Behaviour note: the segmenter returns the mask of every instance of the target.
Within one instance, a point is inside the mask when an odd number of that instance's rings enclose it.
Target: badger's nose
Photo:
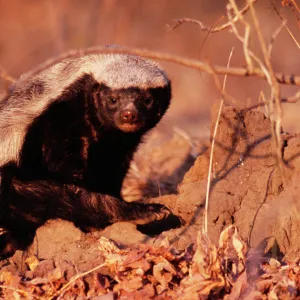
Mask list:
[[[123,123],[127,123],[132,124],[137,122],[138,120],[138,114],[136,110],[128,109],[121,111],[121,120]]]

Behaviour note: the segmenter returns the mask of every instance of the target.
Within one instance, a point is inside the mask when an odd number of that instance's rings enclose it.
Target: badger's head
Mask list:
[[[106,127],[114,128],[126,132],[141,132],[146,131],[155,126],[164,114],[169,106],[171,97],[171,87],[170,82],[166,75],[158,65],[148,60],[132,55],[106,55],[101,65],[98,62],[93,69],[92,75],[96,81],[93,87],[92,93],[93,101],[98,112],[98,117],[103,120]]]
[[[155,126],[159,121],[166,111],[169,105],[171,96],[170,86],[144,89],[136,87],[113,89],[103,84],[96,84],[93,89],[92,96],[98,110],[98,115],[102,122],[106,127],[113,128],[126,132],[135,132],[146,131]]]

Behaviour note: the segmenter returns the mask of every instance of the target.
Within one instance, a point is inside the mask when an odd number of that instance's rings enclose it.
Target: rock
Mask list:
[[[148,236],[143,234],[136,229],[136,225],[133,224],[128,222],[117,222],[119,223],[115,223],[110,226],[106,227],[103,231],[100,232],[100,235],[110,239],[116,243],[121,246],[128,246],[133,245],[137,243],[145,243],[149,238]]]
[[[27,254],[28,256],[33,255],[37,256],[41,260],[52,260],[61,264],[65,265],[62,261],[72,262],[77,267],[78,271],[85,271],[103,262],[103,259],[97,255],[96,249],[98,245],[98,239],[93,237],[92,235],[86,235],[72,223],[64,220],[56,219],[58,220],[50,220],[38,229],[32,245],[29,249]]]
[[[36,234],[30,251],[40,259],[50,259],[55,257],[59,255],[63,259],[70,259],[70,252],[77,252],[78,248],[75,242],[79,242],[82,237],[82,233],[80,229],[76,228],[73,223],[67,221],[56,219],[58,220],[50,220],[47,222],[36,231]]]

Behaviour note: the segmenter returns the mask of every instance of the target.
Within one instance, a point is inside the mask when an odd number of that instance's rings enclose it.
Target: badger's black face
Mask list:
[[[148,130],[156,125],[166,111],[170,103],[171,93],[170,86],[163,88],[154,88],[145,90],[137,88],[117,89],[112,89],[102,84],[95,87],[93,91],[93,100],[98,111],[97,111],[99,118],[103,120],[106,127],[114,128],[126,132],[143,132]]]

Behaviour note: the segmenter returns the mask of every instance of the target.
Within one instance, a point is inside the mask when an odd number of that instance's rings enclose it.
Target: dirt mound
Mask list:
[[[223,109],[216,137],[213,158],[212,180],[209,204],[208,223],[208,233],[211,239],[216,242],[222,230],[230,224],[235,224],[239,229],[241,235],[250,247],[256,247],[270,237],[275,237],[280,250],[287,260],[299,257],[300,245],[298,241],[298,236],[300,204],[298,187],[300,166],[300,135],[292,136],[282,132],[282,153],[285,164],[285,172],[288,182],[284,184],[277,167],[272,144],[270,120],[262,113],[258,111],[242,111],[229,106]],[[195,226],[200,229],[203,223],[203,210],[205,199],[210,149],[198,157],[193,167],[188,171],[178,189],[179,193],[178,197],[174,199],[172,207],[176,213],[186,220],[189,225]],[[212,109],[212,133],[214,128],[219,106],[217,102]]]

